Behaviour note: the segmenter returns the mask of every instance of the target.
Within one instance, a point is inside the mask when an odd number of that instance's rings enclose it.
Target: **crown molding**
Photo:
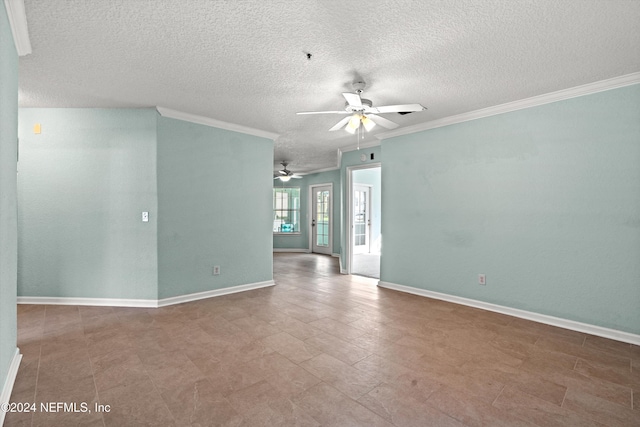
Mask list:
[[[279,136],[278,134],[233,123],[226,122],[203,116],[200,116],[163,107],[157,106],[156,109],[161,116],[208,126],[232,131],[269,139],[274,140]]]
[[[333,171],[338,170],[341,168],[338,166],[333,166],[335,167],[331,167],[314,170],[303,173],[298,173],[298,175],[304,176],[319,173]]]
[[[16,50],[19,56],[24,56],[32,53],[32,50],[29,35],[25,9],[24,0],[4,0],[5,6],[13,37]]]
[[[640,72],[637,72],[621,76],[575,87],[561,90],[516,101],[485,108],[439,119],[382,133],[376,134],[375,137],[381,140],[441,127],[487,117],[537,106],[618,88],[640,83]]]

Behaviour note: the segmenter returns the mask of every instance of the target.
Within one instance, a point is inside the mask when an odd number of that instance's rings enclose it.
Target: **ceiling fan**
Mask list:
[[[291,178],[298,179],[302,178],[302,176],[296,175],[291,171],[287,169],[288,163],[289,162],[283,161],[280,163],[283,165],[283,169],[279,171],[278,170],[279,174],[274,177],[274,179],[279,179],[284,182],[288,182]]]
[[[367,84],[362,81],[357,81],[352,84],[356,93],[342,93],[346,101],[345,110],[329,111],[298,112],[299,115],[316,114],[346,114],[349,116],[344,118],[331,128],[329,131],[335,131],[343,128],[348,132],[353,134],[362,126],[366,131],[370,131],[376,124],[388,129],[396,129],[399,125],[392,121],[378,115],[378,114],[397,113],[402,115],[415,112],[426,110],[426,108],[419,104],[409,104],[393,105],[374,107],[371,100],[361,98],[360,96]]]

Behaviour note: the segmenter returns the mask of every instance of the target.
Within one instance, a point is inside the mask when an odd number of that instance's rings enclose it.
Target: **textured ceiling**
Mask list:
[[[20,107],[163,107],[276,133],[274,164],[286,158],[292,171],[304,172],[336,166],[336,149],[354,146],[356,138],[343,131],[327,132],[342,116],[332,115],[296,116],[297,111],[343,109],[342,91],[352,91],[351,82],[359,77],[368,83],[363,95],[377,105],[420,103],[429,110],[408,115],[388,114],[384,117],[407,126],[640,71],[640,0],[505,0],[373,1],[360,3],[324,0],[240,0],[218,1],[194,0],[24,0],[33,53],[20,59]],[[361,141],[372,143],[376,132],[385,131],[378,126]]]

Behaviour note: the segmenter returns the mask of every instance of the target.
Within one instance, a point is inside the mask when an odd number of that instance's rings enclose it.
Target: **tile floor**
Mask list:
[[[275,287],[156,309],[67,306],[18,306],[19,346],[24,356],[13,392],[11,402],[45,402],[86,403],[91,412],[8,413],[5,426],[294,426],[640,426],[640,347],[471,308],[378,288],[373,280],[339,275],[335,258],[303,254],[275,254],[274,263]],[[110,405],[110,412],[95,412],[95,404]]]

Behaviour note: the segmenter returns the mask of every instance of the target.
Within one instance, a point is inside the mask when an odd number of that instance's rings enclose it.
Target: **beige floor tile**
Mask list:
[[[209,380],[205,379],[190,383],[186,382],[178,385],[174,388],[162,392],[161,395],[178,426],[196,425],[237,426],[241,424],[243,419],[233,408],[229,402],[216,388]]]
[[[527,394],[507,385],[492,405],[496,407],[508,412],[512,415],[531,423],[541,426],[557,426],[561,427],[568,426],[585,427],[589,426],[598,427],[602,427],[602,424],[587,417],[584,417],[575,412]]]
[[[544,359],[527,359],[519,369],[520,369],[571,389],[579,390],[623,406],[631,407],[631,388],[590,376],[584,375],[576,371],[572,368],[568,369],[564,368],[559,365],[546,363]]]
[[[305,340],[305,343],[348,364],[353,364],[363,359],[372,353],[371,352],[327,333],[322,332],[317,335]]]
[[[18,343],[23,356],[11,399],[37,402],[84,402],[111,405],[108,413],[7,414],[5,425],[187,426],[332,425],[481,425],[600,426],[637,425],[640,412],[640,347],[469,307],[379,288],[373,280],[339,274],[336,258],[305,254],[275,254],[273,275],[278,286],[155,309],[148,308],[18,305]]]
[[[495,407],[483,401],[464,391],[456,390],[446,387],[442,387],[431,395],[427,401],[428,404],[447,414],[466,425],[472,427],[488,426],[519,427],[532,426],[535,425],[512,415],[507,411]]]
[[[276,351],[295,363],[299,363],[309,359],[321,353],[321,351],[313,345],[294,337],[286,332],[282,332],[265,338],[262,341],[266,346]]]
[[[609,426],[636,426],[640,425],[640,412],[636,411],[629,407],[622,406],[581,391],[573,389],[569,389],[566,397],[562,406],[579,414],[586,418],[592,419]]]
[[[323,353],[300,364],[306,370],[355,400],[367,393],[377,386],[380,382],[376,377],[371,375],[329,355]]]
[[[378,415],[348,397],[329,385],[322,382],[309,389],[293,400],[293,403],[300,407],[322,425],[333,426],[391,426],[392,424]]]
[[[425,403],[409,398],[404,394],[399,393],[398,390],[385,384],[382,384],[358,400],[361,404],[386,420],[397,426],[416,426],[416,427],[429,425],[446,426],[457,426],[462,427],[463,424],[433,407]]]

